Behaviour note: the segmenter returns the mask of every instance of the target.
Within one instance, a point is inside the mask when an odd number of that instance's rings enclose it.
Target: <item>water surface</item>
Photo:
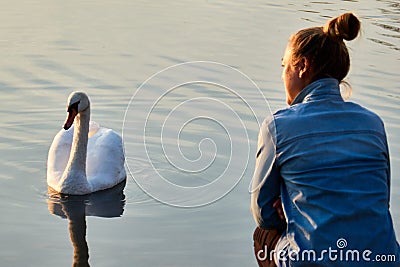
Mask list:
[[[400,232],[400,104],[398,69],[400,65],[400,7],[397,1],[382,0],[354,1],[283,1],[276,3],[269,1],[253,1],[249,3],[230,1],[211,2],[207,1],[123,1],[22,1],[8,2],[0,11],[0,86],[1,90],[0,121],[0,250],[1,266],[68,266],[72,265],[74,249],[70,236],[70,228],[86,226],[85,240],[89,251],[89,261],[92,266],[256,266],[252,251],[252,232],[255,225],[249,211],[249,196],[247,189],[253,169],[258,126],[248,107],[232,92],[207,84],[197,84],[180,87],[163,98],[149,120],[147,145],[156,167],[148,165],[144,154],[135,154],[135,136],[131,134],[128,144],[133,175],[153,181],[152,167],[164,173],[168,181],[184,186],[200,187],[215,181],[228,166],[242,175],[236,187],[224,197],[212,204],[197,208],[175,208],[156,201],[142,192],[130,174],[125,188],[123,200],[116,205],[123,210],[115,216],[106,216],[90,211],[91,201],[83,199],[62,205],[49,202],[45,177],[47,152],[54,136],[61,127],[66,115],[64,102],[72,90],[84,90],[90,95],[92,103],[92,119],[121,133],[125,111],[134,92],[152,75],[172,65],[190,61],[211,61],[228,65],[245,74],[257,84],[273,109],[285,107],[280,62],[288,37],[300,28],[325,24],[327,19],[349,10],[361,17],[363,30],[360,38],[349,43],[352,65],[348,80],[353,87],[352,101],[358,102],[379,114],[386,124],[391,154],[392,180],[391,208],[396,229]],[[160,127],[171,110],[188,100],[210,98],[229,105],[239,117],[232,117],[224,106],[212,102],[204,109],[194,105],[178,110],[175,117],[196,115],[206,110],[215,116],[215,121],[196,120],[184,127],[180,138],[182,154],[193,161],[203,155],[205,162],[197,161],[196,169],[216,154],[214,165],[204,174],[188,175],[170,167],[160,149]],[[141,96],[154,103],[166,90],[165,85],[183,79],[180,73],[159,80]],[[231,145],[221,124],[214,123],[218,118],[235,139],[249,145],[249,151],[230,155]],[[236,77],[232,80],[242,85],[237,89],[251,104],[259,98],[259,92]],[[140,121],[148,114],[138,106],[138,113],[130,115]],[[165,142],[172,146],[176,141],[167,130]],[[206,78],[216,72],[206,68],[201,73]],[[73,214],[75,224],[71,227],[68,214]],[[210,141],[200,142],[207,137],[213,138],[215,145]],[[171,201],[184,201],[178,194]],[[249,138],[242,136],[243,124]],[[78,206],[69,213],[71,203]],[[201,199],[205,195],[193,195]]]

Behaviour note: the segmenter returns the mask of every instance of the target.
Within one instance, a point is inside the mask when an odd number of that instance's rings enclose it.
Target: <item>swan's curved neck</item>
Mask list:
[[[75,126],[74,129],[73,140],[69,160],[63,174],[62,183],[61,188],[62,186],[61,192],[69,194],[86,194],[92,192],[86,176],[86,165],[87,149],[89,128],[90,114],[90,106],[87,109],[79,113],[75,118],[74,122]]]
[[[85,111],[81,112],[76,116],[75,121],[75,127],[73,137],[73,142],[72,144],[70,157],[66,170],[71,169],[77,171],[82,171],[86,175],[86,163],[87,149],[89,128],[90,114],[90,108],[87,108]]]

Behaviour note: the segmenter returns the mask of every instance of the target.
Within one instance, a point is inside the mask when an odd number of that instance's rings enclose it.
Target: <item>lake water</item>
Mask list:
[[[88,249],[90,266],[256,266],[252,250],[252,233],[255,226],[249,210],[248,187],[254,166],[254,156],[259,122],[269,111],[266,99],[273,110],[285,106],[283,85],[281,81],[281,58],[289,36],[300,28],[321,25],[329,18],[353,10],[362,20],[362,36],[350,43],[352,66],[348,79],[354,89],[351,99],[380,114],[386,125],[391,154],[392,182],[391,209],[398,236],[400,229],[400,91],[398,71],[400,66],[400,4],[395,0],[339,1],[253,1],[249,3],[234,1],[67,1],[28,1],[16,0],[3,5],[0,11],[0,115],[0,266],[72,266],[75,243],[76,255],[84,257]],[[66,98],[72,90],[84,90],[89,94],[92,104],[92,119],[124,135],[129,174],[125,189],[89,197],[61,199],[48,197],[46,178],[47,153],[52,140],[66,117]]]

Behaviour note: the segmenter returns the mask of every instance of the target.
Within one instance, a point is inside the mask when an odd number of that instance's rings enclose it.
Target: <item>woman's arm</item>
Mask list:
[[[258,147],[256,157],[256,165],[252,181],[251,200],[251,210],[256,223],[261,227],[265,229],[281,229],[285,227],[285,222],[282,220],[277,208],[274,207],[274,204],[280,197],[281,184],[282,180],[276,161],[276,131],[273,117],[268,117],[263,123],[260,129],[258,140]]]

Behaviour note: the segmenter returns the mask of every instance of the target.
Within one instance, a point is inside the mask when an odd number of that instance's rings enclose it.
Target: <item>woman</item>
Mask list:
[[[286,90],[286,99],[290,107],[279,111],[265,120],[260,130],[255,172],[253,177],[252,212],[258,226],[254,233],[255,255],[260,266],[381,266],[400,266],[400,250],[395,235],[389,210],[390,186],[390,172],[388,147],[383,123],[377,115],[359,105],[349,102],[344,102],[340,94],[339,86],[349,71],[350,60],[347,48],[343,40],[349,41],[356,38],[360,30],[360,23],[357,17],[349,12],[329,21],[324,27],[314,27],[301,30],[291,37],[284,55],[282,77]]]

